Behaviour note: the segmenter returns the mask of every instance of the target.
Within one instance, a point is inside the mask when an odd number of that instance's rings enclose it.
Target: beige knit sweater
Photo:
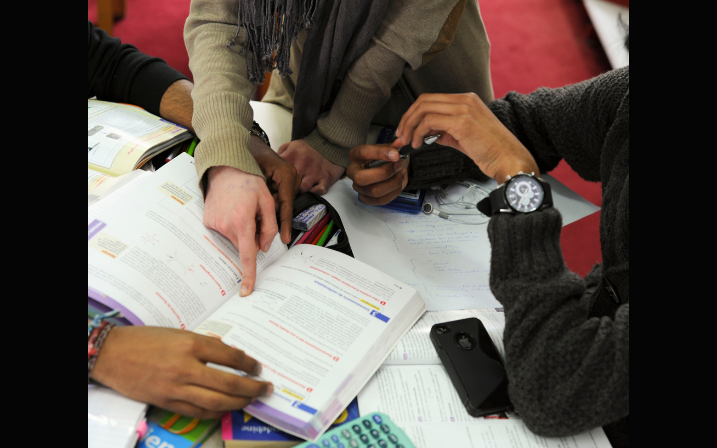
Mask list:
[[[396,125],[403,114],[419,94],[429,92],[457,93],[474,90],[487,102],[493,99],[489,62],[489,44],[476,0],[393,0],[367,51],[350,68],[331,109],[320,117],[316,128],[305,140],[331,162],[345,167],[349,164],[348,153],[351,148],[364,143],[370,124]],[[245,56],[238,55],[247,37],[242,28],[235,46],[226,47],[237,31],[237,2],[233,0],[192,0],[189,15],[185,25],[184,36],[195,85],[192,95],[194,103],[193,127],[201,141],[194,154],[199,178],[212,166],[231,166],[252,174],[263,175],[249,151],[249,130],[252,126],[253,112],[249,104],[254,88],[247,76]],[[291,65],[294,74],[283,79],[276,73],[263,100],[293,108],[293,94],[298,76],[302,49],[307,33],[303,32],[292,46]]]

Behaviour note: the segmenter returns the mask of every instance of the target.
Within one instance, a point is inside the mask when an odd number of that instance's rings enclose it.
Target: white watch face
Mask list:
[[[509,184],[505,193],[507,202],[511,208],[518,212],[527,213],[537,210],[542,204],[545,196],[543,187],[537,179],[527,176],[520,176],[513,179]]]

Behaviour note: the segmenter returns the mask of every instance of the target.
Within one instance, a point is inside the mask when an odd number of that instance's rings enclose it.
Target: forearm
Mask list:
[[[390,98],[392,88],[398,81],[407,65],[416,70],[450,44],[461,16],[465,1],[438,2],[425,0],[398,0],[391,3],[385,17],[367,49],[350,68],[330,111],[318,120],[316,130],[304,139],[333,163],[345,167],[349,165],[348,153],[351,148],[366,143],[366,137],[372,120]]]
[[[515,92],[508,93],[505,98],[488,103],[488,106],[495,115],[521,142],[532,154],[542,172],[550,171],[564,158],[583,179],[594,181],[600,181],[600,165],[603,146],[613,125],[622,118],[619,114],[625,94],[629,91],[629,68],[615,70],[583,82],[557,89],[541,88],[530,94],[522,95]],[[628,118],[627,110],[624,115]]]
[[[160,116],[170,121],[186,128],[193,132],[195,131],[192,125],[193,105],[191,94],[193,87],[193,83],[187,80],[178,80],[167,89],[162,97],[159,108]]]
[[[131,45],[121,43],[119,39],[108,36],[103,30],[96,28],[88,21],[88,98],[95,96],[101,100],[129,103],[139,106],[154,114],[160,114],[160,102],[167,89],[179,80],[187,80],[185,76],[165,63],[162,59],[152,57],[141,52]]]
[[[580,300],[586,290],[584,281],[565,267],[560,247],[561,216],[553,208],[527,215],[498,214],[491,219],[488,230],[492,248],[490,283],[491,291],[504,306],[506,317],[504,337],[510,397],[518,412],[532,431],[543,436],[567,436],[615,421],[629,414],[629,304],[620,308],[615,319],[588,319],[585,307]]]
[[[208,168],[215,166],[230,166],[251,174],[262,176],[260,169],[250,152],[250,130],[253,119],[253,112],[248,102],[255,88],[248,79],[245,56],[239,54],[246,39],[246,32],[242,29],[232,47],[227,46],[235,36],[238,28],[236,3],[227,1],[192,0],[190,14],[185,25],[184,36],[195,84],[192,91],[193,107],[192,125],[201,141],[195,152],[195,163],[200,180]]]

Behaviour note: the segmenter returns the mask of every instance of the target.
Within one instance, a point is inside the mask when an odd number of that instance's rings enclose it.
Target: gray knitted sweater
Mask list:
[[[614,446],[627,446],[629,442],[629,272],[629,67],[609,72],[588,81],[558,89],[542,88],[526,96],[511,92],[503,99],[489,103],[490,108],[533,154],[542,172],[551,171],[563,158],[583,179],[602,182],[603,200],[600,232],[603,261],[584,279],[566,269],[560,247],[561,215],[555,208],[520,216],[501,214],[492,218],[488,228],[492,249],[490,281],[491,290],[504,307],[506,319],[504,338],[510,398],[531,431],[544,436],[565,436],[603,425]],[[470,159],[452,149],[417,153],[410,165],[410,189],[459,178],[482,176]],[[614,285],[619,305],[606,292],[604,276]]]

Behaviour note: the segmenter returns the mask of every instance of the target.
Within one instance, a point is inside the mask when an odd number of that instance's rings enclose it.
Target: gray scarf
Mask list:
[[[382,21],[390,0],[239,0],[238,24],[247,30],[247,40],[241,53],[248,55],[247,50],[251,53],[251,58],[247,58],[247,68],[250,81],[256,85],[264,82],[264,72],[277,68],[282,77],[291,74],[289,66],[291,44],[302,29],[308,29],[309,33],[303,49],[299,75],[294,100],[292,140],[304,138],[314,130],[320,113],[329,109],[350,66],[368,47],[371,38]],[[234,45],[236,37],[228,44]]]

